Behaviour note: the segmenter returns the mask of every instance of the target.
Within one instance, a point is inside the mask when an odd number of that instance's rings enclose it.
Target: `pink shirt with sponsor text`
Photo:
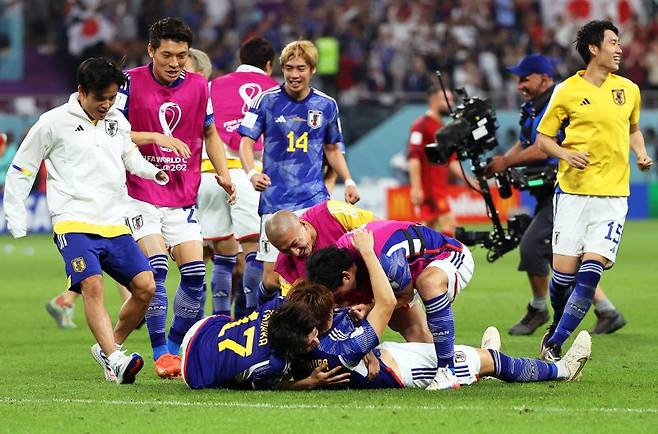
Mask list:
[[[178,138],[189,146],[191,153],[189,158],[177,156],[171,151],[154,144],[140,146],[139,150],[146,159],[169,175],[169,184],[163,188],[152,182],[127,174],[128,193],[133,198],[159,206],[172,207],[193,206],[196,202],[200,178],[201,155],[204,137],[204,127],[212,124],[212,108],[210,104],[208,86],[204,76],[192,73],[183,73],[179,79],[170,86],[164,85],[156,81],[148,65],[129,70],[128,117],[133,131],[141,132],[145,131],[162,133]]]
[[[240,65],[236,71],[216,78],[210,82],[210,91],[217,130],[222,140],[231,151],[238,152],[241,138],[237,131],[244,116],[248,111],[250,105],[262,92],[278,85],[276,81],[259,68],[249,65]],[[259,151],[263,148],[262,137],[254,144],[254,150]]]

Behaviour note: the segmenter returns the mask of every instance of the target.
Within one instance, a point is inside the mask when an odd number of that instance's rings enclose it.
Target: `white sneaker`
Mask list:
[[[438,368],[435,377],[425,389],[433,391],[436,390],[459,389],[460,385],[457,378],[450,369],[446,368]]]
[[[102,368],[107,381],[116,381],[116,376],[114,372],[110,366],[109,362],[107,358],[102,351],[99,344],[97,343],[91,347],[91,354],[96,361]]]
[[[576,381],[580,379],[583,367],[589,359],[591,355],[591,336],[587,331],[583,330],[578,334],[570,348],[558,363],[563,363],[567,369],[568,375],[565,379],[565,381]]]
[[[115,376],[115,380],[117,384],[130,384],[134,383],[137,373],[141,370],[144,365],[144,361],[140,355],[136,353],[132,353],[126,356],[125,352],[116,350],[111,357],[111,359],[119,358],[116,360],[112,360],[108,359],[109,364]],[[117,357],[113,355],[117,353]]]
[[[481,346],[482,349],[489,349],[497,351],[500,351],[501,345],[501,339],[500,334],[497,328],[493,326],[489,326],[484,332],[482,337]]]

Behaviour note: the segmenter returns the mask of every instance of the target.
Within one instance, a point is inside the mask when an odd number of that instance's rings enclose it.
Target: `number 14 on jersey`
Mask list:
[[[308,152],[308,132],[305,132],[296,138],[294,131],[290,131],[287,136],[288,140],[289,139],[287,151],[290,152],[294,152],[298,149],[302,149],[304,153]]]

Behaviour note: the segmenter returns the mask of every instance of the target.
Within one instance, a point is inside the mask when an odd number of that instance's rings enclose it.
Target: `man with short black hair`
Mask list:
[[[169,182],[168,176],[142,157],[130,138],[130,125],[113,106],[125,76],[108,58],[90,58],[79,66],[77,75],[78,87],[67,103],[42,115],[23,141],[12,163],[12,170],[8,173],[4,199],[4,207],[10,232],[16,237],[25,236],[27,231],[26,201],[42,160],[46,162],[48,170],[48,203],[53,222],[54,240],[64,260],[70,290],[82,293],[89,327],[98,343],[92,347],[92,354],[103,369],[105,378],[120,383],[132,383],[143,366],[143,360],[139,354],[125,355],[122,347],[125,340],[143,318],[155,290],[155,284],[151,267],[133,239],[125,222],[128,200],[125,190],[126,171],[145,180],[157,181],[156,189]],[[121,308],[114,332],[104,302],[103,271],[130,289],[131,294]]]
[[[546,360],[559,360],[563,343],[579,325],[592,303],[594,292],[604,270],[615,263],[628,208],[627,200],[630,190],[629,150],[634,150],[639,170],[649,170],[653,162],[647,153],[642,133],[639,128],[640,112],[640,90],[634,82],[613,73],[619,70],[622,53],[618,29],[609,21],[590,21],[578,31],[576,47],[586,66],[557,87],[538,127],[537,143],[542,151],[559,159],[558,183],[554,199],[554,222],[552,238],[554,274],[551,283],[551,300],[554,310],[554,321],[541,341],[541,356]],[[557,140],[558,131],[566,121],[565,139],[560,145]]]

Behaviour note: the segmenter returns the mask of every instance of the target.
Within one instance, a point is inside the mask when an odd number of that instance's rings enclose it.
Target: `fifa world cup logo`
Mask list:
[[[172,137],[174,129],[176,128],[180,121],[182,116],[182,112],[180,106],[174,102],[165,102],[160,106],[158,115],[160,124],[165,135]],[[165,152],[172,152],[171,150],[163,147],[159,147]]]
[[[262,90],[261,86],[256,83],[246,83],[238,88],[239,96],[243,99],[242,113],[243,115],[247,113],[251,105],[256,98],[261,94]]]

